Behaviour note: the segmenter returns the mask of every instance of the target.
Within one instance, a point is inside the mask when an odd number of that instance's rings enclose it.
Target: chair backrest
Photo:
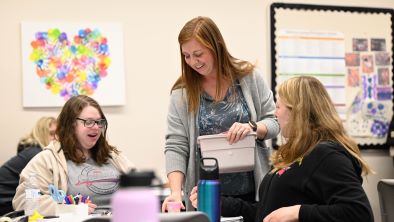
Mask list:
[[[171,213],[160,213],[159,217],[160,221],[161,222],[210,222],[208,217],[205,213],[198,211],[187,211],[189,212]]]
[[[394,179],[381,179],[378,183],[377,187],[379,198],[380,208],[381,212],[382,222],[394,222]]]

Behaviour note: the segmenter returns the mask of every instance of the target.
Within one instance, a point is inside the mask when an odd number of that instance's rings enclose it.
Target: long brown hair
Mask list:
[[[170,91],[180,88],[185,88],[187,92],[189,111],[193,112],[198,109],[201,90],[202,76],[195,71],[187,64],[183,55],[182,54],[182,45],[193,38],[209,49],[215,59],[217,72],[217,83],[215,101],[219,101],[221,96],[222,88],[221,79],[228,80],[231,82],[252,72],[254,65],[247,61],[240,60],[232,56],[228,51],[220,31],[211,18],[199,16],[187,22],[179,33],[178,40],[180,46],[182,74],[175,83]]]
[[[76,124],[76,119],[85,107],[90,106],[94,107],[100,112],[101,118],[107,120],[101,108],[97,102],[93,99],[87,96],[83,95],[78,95],[70,98],[64,105],[57,119],[58,123],[56,133],[58,139],[64,152],[66,159],[71,160],[76,163],[81,163],[85,162],[85,157],[81,150],[81,146],[78,141],[75,131]],[[110,156],[111,151],[118,153],[118,150],[113,146],[109,145],[106,139],[106,133],[108,126],[103,128],[98,140],[94,146],[91,150],[92,158],[100,165],[107,162],[107,161]]]
[[[340,144],[353,156],[358,160],[365,175],[373,172],[369,167],[365,160],[361,157],[360,151],[356,143],[346,133],[341,120],[325,88],[319,80],[313,77],[307,76],[299,76],[287,80],[278,86],[277,92],[279,97],[283,103],[290,111],[290,115],[289,120],[286,126],[286,130],[288,138],[286,142],[273,154],[271,159],[274,166],[274,170],[285,168],[295,161],[308,153],[320,142],[325,140],[334,141]]]

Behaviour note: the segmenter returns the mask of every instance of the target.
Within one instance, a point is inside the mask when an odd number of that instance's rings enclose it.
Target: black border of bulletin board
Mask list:
[[[271,89],[276,97],[276,88],[277,84],[276,81],[277,62],[276,55],[277,57],[276,44],[276,31],[277,33],[276,24],[277,20],[276,15],[276,10],[278,9],[301,10],[305,10],[301,13],[305,13],[305,11],[316,11],[330,12],[334,11],[350,13],[383,14],[390,14],[391,18],[391,27],[381,27],[384,28],[391,28],[391,51],[389,47],[387,50],[390,54],[391,61],[390,63],[391,65],[392,83],[394,83],[393,71],[394,63],[394,58],[393,54],[394,50],[394,10],[386,8],[375,8],[359,7],[343,6],[321,5],[302,4],[282,3],[272,3],[270,7],[270,41],[271,63]],[[390,145],[384,144],[359,144],[360,149],[388,149]],[[273,139],[273,147],[277,147],[277,139]],[[394,103],[394,96],[392,96],[393,105]],[[390,86],[394,89],[394,84]],[[367,32],[368,31],[368,27],[366,27]],[[388,133],[390,134],[390,128]]]

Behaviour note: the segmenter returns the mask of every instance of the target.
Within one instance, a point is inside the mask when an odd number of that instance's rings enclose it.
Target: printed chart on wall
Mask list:
[[[293,4],[275,3],[271,5],[271,46],[272,86],[274,93],[277,85],[289,78],[300,75],[309,75],[318,78],[326,88],[349,135],[363,148],[385,148],[389,127],[393,114],[393,40],[392,36],[393,10],[388,9]]]
[[[79,95],[87,95],[93,97],[103,106],[117,106],[125,104],[125,83],[123,55],[123,35],[121,23],[79,23],[57,22],[39,22],[27,21],[21,23],[21,29],[23,73],[23,107],[59,107],[72,96]]]

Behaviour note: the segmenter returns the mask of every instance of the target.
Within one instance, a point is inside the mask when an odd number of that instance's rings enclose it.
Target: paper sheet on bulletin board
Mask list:
[[[307,5],[275,3],[271,7],[271,34],[272,84],[274,93],[277,85],[289,78],[299,75],[310,75],[319,79],[326,88],[331,97],[348,133],[360,145],[367,145],[373,148],[386,143],[389,126],[393,113],[393,41],[392,34],[393,10],[386,9]]]

